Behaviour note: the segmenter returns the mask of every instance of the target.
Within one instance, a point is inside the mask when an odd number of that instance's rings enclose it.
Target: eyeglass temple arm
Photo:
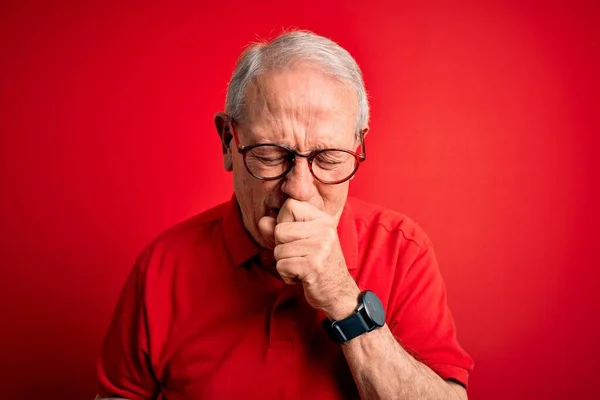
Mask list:
[[[364,130],[361,130],[360,133],[361,142],[362,148],[363,158],[362,156],[362,161],[366,160],[367,153],[366,152],[366,147],[365,143]]]

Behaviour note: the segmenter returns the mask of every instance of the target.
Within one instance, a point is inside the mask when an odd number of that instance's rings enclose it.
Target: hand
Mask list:
[[[259,222],[259,228],[265,236],[274,238],[274,256],[277,262],[277,271],[287,285],[301,281],[307,302],[314,308],[323,310],[329,318],[337,320],[347,317],[356,309],[360,291],[356,283],[348,271],[337,233],[337,223],[333,217],[308,203],[289,198],[283,205],[276,220],[271,217],[263,217]]]

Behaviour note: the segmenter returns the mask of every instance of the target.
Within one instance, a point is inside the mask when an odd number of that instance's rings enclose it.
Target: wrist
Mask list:
[[[323,320],[322,325],[329,336],[333,341],[344,344],[359,336],[372,331],[385,325],[385,310],[381,301],[374,292],[367,290],[359,294],[357,301],[358,305],[353,313],[347,316],[342,313],[341,308],[334,313],[330,313],[327,318]]]
[[[340,297],[338,301],[333,306],[323,310],[329,320],[338,321],[348,317],[353,314],[356,310],[358,306],[359,298],[361,291],[356,285],[352,290],[348,291],[347,295]]]

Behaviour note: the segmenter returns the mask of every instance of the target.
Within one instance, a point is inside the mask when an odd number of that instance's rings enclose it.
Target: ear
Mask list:
[[[231,172],[233,169],[233,163],[232,152],[230,146],[231,141],[233,138],[231,131],[230,124],[230,119],[228,115],[224,113],[220,112],[215,115],[214,120],[215,126],[221,142],[222,148],[224,167],[226,170]]]

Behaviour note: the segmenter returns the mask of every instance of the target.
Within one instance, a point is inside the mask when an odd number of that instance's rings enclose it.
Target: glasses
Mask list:
[[[306,158],[311,172],[315,179],[325,184],[340,184],[352,178],[356,173],[361,163],[366,160],[366,153],[363,130],[360,133],[361,153],[340,149],[322,149],[303,154],[291,149],[287,146],[276,144],[256,144],[247,146],[240,144],[235,121],[231,121],[231,128],[238,151],[243,157],[246,169],[256,179],[267,181],[280,179],[291,171],[294,166],[297,157]]]

